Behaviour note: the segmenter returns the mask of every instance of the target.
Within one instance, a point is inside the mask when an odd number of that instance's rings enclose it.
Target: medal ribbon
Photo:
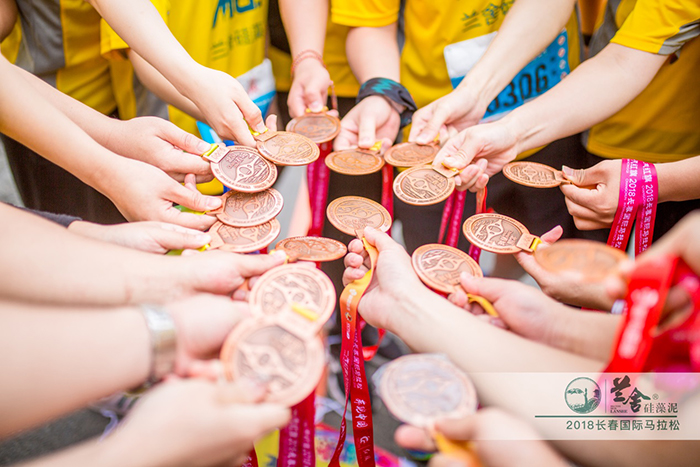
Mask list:
[[[388,212],[392,221],[394,217],[393,206],[393,167],[387,164],[385,164],[382,169],[382,185],[381,204]],[[391,228],[388,229],[387,234],[391,236]]]
[[[332,141],[324,143],[318,144],[321,153],[318,159],[307,166],[307,184],[309,192],[309,197],[311,213],[311,225],[308,236],[321,236],[324,225],[325,217],[325,210],[328,194],[328,190],[329,170],[324,161],[326,157],[332,150]]]
[[[250,452],[248,457],[245,462],[240,466],[242,467],[258,467],[258,462],[256,453],[254,447]]]
[[[341,420],[339,440],[329,466],[340,467],[340,456],[342,452],[347,432],[345,415],[347,411],[348,401],[350,401],[357,460],[359,467],[375,467],[374,453],[372,414],[368,387],[364,369],[359,323],[357,310],[361,298],[371,281],[378,255],[377,249],[362,239],[365,248],[369,255],[371,266],[362,278],[352,282],[346,286],[341,295],[339,304],[342,318],[342,339],[340,359],[343,373],[346,396],[344,412]]]
[[[291,408],[291,418],[289,424],[280,431],[279,448],[277,467],[314,467],[316,458],[315,451],[315,425],[314,421],[315,407],[315,389],[300,403]]]
[[[458,244],[461,224],[466,197],[466,191],[459,191],[455,190],[446,201],[443,211],[438,242],[451,246],[456,248]],[[478,191],[476,195],[476,214],[486,212],[486,208],[487,188]],[[469,254],[478,264],[480,256],[481,250],[478,246],[470,245]],[[447,239],[444,238],[447,231]]]
[[[636,219],[635,253],[638,255],[647,249],[652,242],[658,196],[658,181],[655,166],[652,164],[631,159],[623,159],[622,163],[618,206],[608,239],[608,245],[622,250],[626,250],[630,235],[632,226]]]

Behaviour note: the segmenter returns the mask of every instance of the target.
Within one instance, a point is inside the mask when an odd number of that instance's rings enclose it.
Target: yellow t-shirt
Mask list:
[[[21,41],[21,26],[20,19],[18,18],[11,32],[0,44],[0,51],[6,59],[12,63],[15,63],[18,54]]]
[[[32,0],[18,0],[17,4],[20,16],[22,33],[15,64],[40,77],[64,93],[105,114],[110,113],[116,109],[116,101],[112,91],[109,64],[100,54],[100,17],[96,10],[83,0]]]
[[[651,53],[671,55],[645,90],[618,113],[591,128],[585,141],[590,152],[606,158],[631,158],[653,163],[676,161],[700,154],[700,81],[698,70],[700,57],[700,3],[693,1],[667,0],[610,0],[607,5],[604,22],[591,43],[592,52],[598,52],[607,44],[606,31],[616,31],[610,42]]]

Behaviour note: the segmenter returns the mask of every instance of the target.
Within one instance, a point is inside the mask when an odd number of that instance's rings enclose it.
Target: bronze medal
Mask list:
[[[358,149],[349,149],[330,153],[325,159],[325,164],[329,169],[341,174],[358,176],[371,174],[380,171],[384,165],[384,160],[377,152]]]
[[[582,281],[596,282],[603,279],[616,270],[620,263],[627,259],[627,255],[622,251],[602,243],[589,240],[577,239],[559,240],[545,248],[539,248],[535,253],[535,258],[540,265],[549,272],[560,274],[564,273],[578,275]]]
[[[275,219],[256,226],[246,227],[232,227],[217,221],[208,232],[212,238],[210,245],[212,249],[221,249],[237,253],[249,253],[257,251],[267,247],[279,234],[281,230],[280,223]]]
[[[282,210],[284,201],[282,195],[276,190],[271,188],[269,189],[255,193],[249,193],[230,191],[222,195],[222,207],[208,213],[216,215],[219,221],[233,227],[248,227],[262,224],[275,218]]]
[[[472,244],[482,249],[493,253],[506,254],[511,254],[523,251],[534,252],[540,242],[539,238],[529,233],[525,226],[510,217],[493,213],[476,214],[467,219],[463,225],[463,233]]]
[[[366,198],[355,196],[345,196],[334,200],[327,206],[327,217],[333,226],[345,234],[361,237],[365,227],[372,227],[385,232],[390,228],[392,220],[388,211],[380,204]]]
[[[332,314],[336,301],[335,289],[327,275],[318,269],[299,264],[289,264],[273,268],[261,276],[255,283],[250,293],[250,304],[252,313],[264,316],[272,316],[286,314],[285,318],[289,329],[296,330],[299,335],[306,335],[305,330],[311,330],[310,335],[317,333]]]
[[[421,206],[436,204],[448,198],[453,192],[456,185],[453,177],[448,178],[434,169],[432,166],[426,165],[409,168],[401,173],[394,179],[393,188],[395,195],[401,200],[408,204]]]
[[[562,172],[546,165],[534,162],[526,161],[516,161],[505,165],[502,170],[505,177],[519,184],[530,187],[549,188],[560,186],[562,184],[570,184],[571,182],[565,178]]]
[[[428,164],[432,163],[439,150],[439,145],[433,143],[425,145],[421,145],[416,143],[406,142],[392,146],[384,155],[386,163],[396,167],[411,167]]]
[[[323,344],[320,337],[302,338],[286,328],[281,320],[266,318],[268,319],[249,319],[236,326],[226,339],[220,356],[227,379],[233,381],[243,377],[265,384],[267,388],[265,401],[278,403],[291,407],[305,399],[317,386],[324,371],[325,359]]]
[[[478,405],[475,387],[467,375],[453,364],[445,357],[433,354],[414,354],[401,357],[383,366],[383,371],[379,384],[379,394],[389,411],[401,421],[420,428],[432,428],[435,421],[444,418],[460,419],[475,413]]]
[[[220,144],[214,151],[205,153],[204,158],[211,162],[211,170],[215,177],[224,185],[231,189],[242,192],[251,193],[262,191],[271,187],[277,179],[277,169],[275,165],[266,160],[255,149],[244,146],[235,146],[228,148]]]
[[[322,237],[303,236],[301,237],[293,237],[285,239],[277,243],[275,249],[283,251],[286,253],[290,261],[307,261],[320,262],[333,261],[342,258],[347,252],[347,247],[342,243],[336,240]]]
[[[416,249],[412,256],[412,265],[419,278],[429,287],[442,293],[453,293],[459,286],[459,278],[462,271],[477,277],[484,277],[480,267],[467,253],[456,248],[439,244],[427,244]]]
[[[296,166],[307,165],[317,160],[320,155],[320,151],[317,145],[313,141],[306,137],[299,134],[283,131],[275,131],[269,130],[254,137],[257,142],[257,147],[263,157],[277,165],[286,166]]]
[[[325,112],[319,113],[312,113],[308,112],[304,115],[293,119],[287,124],[286,131],[300,134],[308,138],[318,145],[333,140],[339,133],[341,128],[340,121],[337,117],[330,115]]]

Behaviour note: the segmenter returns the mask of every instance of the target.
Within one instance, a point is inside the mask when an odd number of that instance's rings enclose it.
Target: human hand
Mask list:
[[[157,167],[179,182],[184,181],[185,175],[191,173],[197,175],[197,183],[207,182],[213,179],[209,163],[202,158],[201,154],[208,150],[210,145],[191,134],[180,129],[172,123],[157,117],[140,117],[124,121],[114,120],[114,127],[105,146],[120,155],[145,162]]]
[[[211,242],[211,236],[198,230],[185,228],[178,225],[154,221],[146,221],[109,225],[104,225],[82,221],[76,221],[69,225],[68,230],[83,236],[155,254],[164,254],[170,250],[189,249],[198,249]]]
[[[288,106],[290,117],[295,118],[304,115],[307,108],[312,112],[321,112],[327,100],[328,94],[328,89],[332,83],[330,76],[326,68],[317,60],[303,60],[295,67],[293,79],[288,96]]]
[[[486,408],[464,419],[444,419],[436,422],[435,430],[451,440],[460,441],[472,441],[474,451],[485,467],[540,466],[544,465],[564,467],[568,465],[553,448],[540,439],[536,431],[524,422],[499,409]],[[436,451],[436,446],[429,433],[425,430],[404,424],[395,433],[396,443],[405,448],[427,451]],[[467,464],[446,454],[439,454],[432,457],[429,463],[429,467],[454,467]]]
[[[573,216],[576,227],[581,230],[591,230],[609,228],[614,220],[618,205],[620,184],[621,160],[605,160],[588,169],[577,171],[563,165],[562,170],[564,174],[573,184],[559,186],[565,196],[565,200],[569,213]]]
[[[253,446],[254,442],[273,430],[284,426],[289,422],[290,410],[280,405],[260,402],[265,397],[265,388],[245,380],[232,383],[216,383],[199,379],[170,381],[160,384],[144,396],[127,417],[124,422],[103,444],[104,448],[111,457],[121,460],[120,465],[191,467],[242,465]]]
[[[457,132],[479,123],[486,111],[488,103],[481,102],[480,96],[473,93],[472,88],[458,86],[455,90],[418,110],[413,115],[409,141],[427,145],[439,135],[441,141],[446,141],[452,132]]]
[[[377,141],[381,140],[385,148],[391,147],[397,136],[400,128],[400,115],[387,99],[381,96],[369,96],[353,107],[341,121],[341,130],[334,143],[335,151],[358,147],[367,149],[372,147]]]
[[[387,234],[368,227],[364,232],[364,236],[368,243],[376,247],[379,253],[372,279],[360,302],[358,311],[369,324],[379,328],[394,330],[393,320],[398,318],[391,313],[397,302],[422,291],[428,291],[415,274],[412,267],[410,258],[404,249]],[[369,268],[369,258],[360,240],[354,239],[348,246],[348,252],[344,261],[346,268],[343,275],[343,282],[346,286],[350,282],[361,279]]]

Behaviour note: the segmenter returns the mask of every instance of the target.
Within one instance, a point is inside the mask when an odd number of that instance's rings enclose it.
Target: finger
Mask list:
[[[457,419],[440,419],[435,422],[435,429],[444,435],[449,439],[459,441],[466,441],[474,439],[476,436],[478,418],[477,414],[463,418]]]
[[[560,185],[560,189],[567,199],[576,204],[583,206],[594,206],[602,204],[600,200],[603,194],[598,188],[582,188],[575,185]]]
[[[423,129],[425,128],[429,121],[435,104],[429,104],[429,105],[418,110],[414,113],[412,119],[411,124],[411,128],[408,139],[409,142],[414,142]]]
[[[193,135],[179,128],[166,120],[163,120],[160,126],[160,133],[162,138],[174,146],[188,153],[199,156],[205,152],[210,148],[209,144]],[[201,157],[198,157],[199,160],[206,163]]]
[[[243,426],[247,435],[254,440],[259,439],[274,429],[282,427],[289,423],[291,416],[290,410],[282,405],[269,403],[263,403],[254,405],[239,405],[231,406],[227,411],[233,426],[239,428]]]
[[[428,467],[476,467],[480,464],[470,464],[460,458],[456,458],[453,456],[442,454],[435,454],[428,462]]]
[[[489,175],[484,173],[485,174],[481,174],[473,186],[469,188],[470,191],[475,193],[479,191],[484,189],[487,185],[489,180]]]
[[[296,118],[305,115],[306,106],[304,100],[304,95],[300,88],[302,86],[296,86],[293,84],[288,95],[288,99],[287,104],[288,105],[289,113],[292,118]]]
[[[348,251],[353,253],[360,254],[364,251],[364,246],[361,240],[357,239],[353,239],[348,245]]]
[[[395,442],[400,446],[406,449],[423,451],[428,452],[432,452],[436,450],[436,447],[430,435],[426,430],[409,425],[401,425],[396,429],[394,436]]]
[[[217,387],[217,400],[223,404],[249,404],[259,402],[264,398],[267,393],[267,389],[264,384],[243,377],[232,383],[228,382],[220,383]]]
[[[165,211],[162,219],[161,220],[165,222],[203,231],[208,229],[213,225],[217,218],[210,216],[183,212],[170,205]]]
[[[586,169],[573,169],[567,166],[563,165],[562,168],[562,172],[567,180],[571,181],[571,182],[580,187],[593,185],[594,187],[597,183],[597,180],[593,180],[595,172],[595,178],[599,178],[599,176],[596,172],[598,170]]]
[[[358,139],[357,132],[343,127],[341,124],[341,129],[338,135],[335,140],[334,145],[334,150],[337,151],[345,150],[354,147],[358,147]]]
[[[324,95],[329,86],[328,83],[313,83],[304,88],[304,102],[311,112],[322,112],[326,99]]]
[[[194,211],[203,212],[219,208],[222,204],[222,200],[218,197],[204,195],[197,190],[194,190],[175,183],[173,187],[173,195],[171,200]]]
[[[549,231],[539,237],[542,241],[548,244],[554,243],[560,239],[563,233],[563,229],[559,224]]]
[[[211,242],[211,235],[194,229],[186,229],[185,232],[164,228],[153,231],[154,239],[164,250],[173,250],[184,249],[196,250]]]
[[[352,253],[349,253],[345,258],[344,263],[347,268],[357,268],[361,267],[364,263],[365,258],[361,255]]]
[[[468,302],[468,298],[466,293],[462,288],[457,288],[453,293],[448,296],[448,300],[456,306],[463,308],[467,306]]]
[[[420,144],[427,144],[434,140],[438,135],[450,116],[447,110],[443,105],[437,105],[434,110],[428,122],[417,137],[416,142]]]
[[[213,359],[211,360],[194,360],[188,364],[183,376],[187,378],[194,378],[205,379],[213,382],[217,382],[224,377],[224,370],[221,361],[217,359]]]
[[[250,127],[251,128],[258,132],[264,132],[266,128],[260,109],[257,106],[244,91],[242,91],[239,98],[233,99],[243,117]]]
[[[237,271],[243,278],[248,278],[261,275],[265,272],[272,268],[283,264],[287,259],[286,254],[282,251],[276,251],[271,254],[249,255],[237,255],[236,260]]]
[[[249,129],[249,123],[247,123],[242,114],[237,107],[233,106],[230,110],[230,116],[227,117],[223,133],[219,133],[220,136],[224,138],[230,138],[242,145],[253,147],[257,146],[255,140]],[[262,115],[259,116],[262,130],[255,130],[260,132],[264,132],[264,124],[262,124]],[[251,123],[250,128],[255,128]],[[217,133],[219,132],[217,128]]]
[[[269,130],[276,131],[277,131],[277,125],[278,119],[277,115],[273,114],[272,114],[267,117],[266,122],[266,126]]]
[[[395,241],[387,234],[371,227],[366,227],[364,231],[364,236],[370,244],[376,247],[379,252],[394,250],[398,250],[405,252],[402,246]]]
[[[466,292],[474,295],[478,295],[493,303],[503,296],[504,293],[509,290],[512,281],[494,278],[478,278],[463,272],[460,276],[460,283]]]
[[[184,186],[188,189],[194,191],[199,191],[197,190],[196,181],[196,176],[193,174],[186,174],[184,180]]]
[[[358,147],[363,148],[370,148],[376,143],[376,121],[375,116],[364,111],[361,115],[361,119],[359,123],[358,140]]]

